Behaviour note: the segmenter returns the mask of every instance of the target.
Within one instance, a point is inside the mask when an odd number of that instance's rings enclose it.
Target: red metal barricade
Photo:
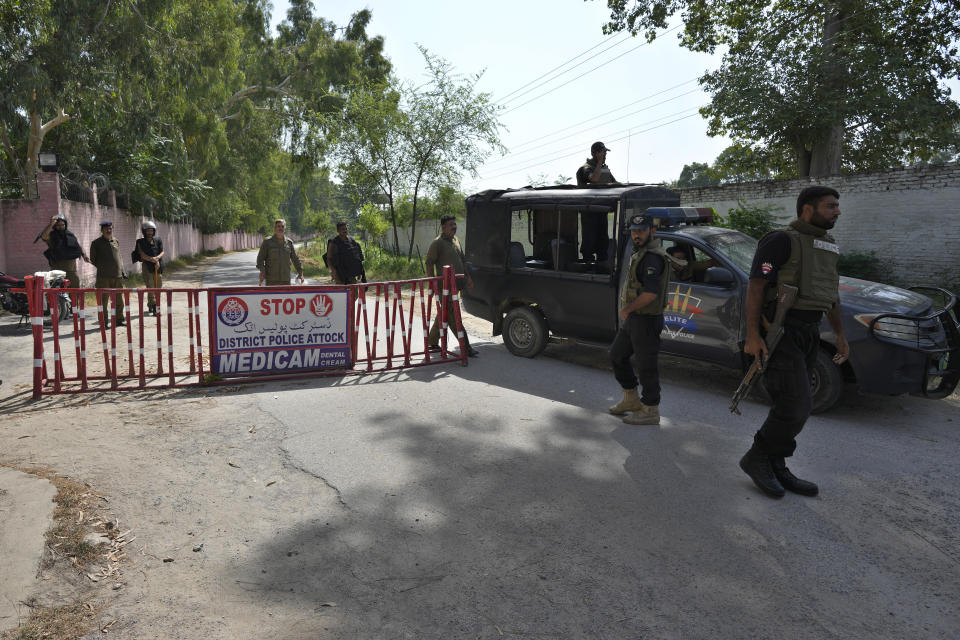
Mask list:
[[[43,289],[43,278],[27,276],[25,289],[28,297],[34,346],[33,398],[47,394],[176,387],[367,373],[453,362],[468,364],[455,273],[446,266],[442,276],[413,280],[342,285],[319,285],[314,289],[349,290],[349,340],[351,359],[348,367],[277,374],[231,374],[228,379],[210,373],[210,358],[204,359],[201,315],[212,312],[207,309],[210,289],[165,288],[117,289]],[[70,297],[72,308],[72,331],[64,332],[53,310],[48,332],[44,326],[44,298],[50,309],[58,310],[57,297],[64,293]],[[440,351],[431,353],[428,342],[428,331],[432,318],[440,318]],[[152,293],[156,298],[157,315],[145,314],[145,296]],[[447,328],[454,328],[459,354],[448,351]],[[119,299],[124,301],[123,325],[117,326],[116,308]],[[95,295],[94,312],[87,307],[86,295]],[[263,287],[245,287],[239,289],[250,292],[262,291]],[[47,367],[47,352],[53,353],[53,367]],[[155,334],[156,356],[149,342]],[[88,353],[88,345],[92,345],[97,353]],[[453,310],[454,318],[448,318],[448,308]],[[135,301],[136,309],[131,313],[131,301]]]

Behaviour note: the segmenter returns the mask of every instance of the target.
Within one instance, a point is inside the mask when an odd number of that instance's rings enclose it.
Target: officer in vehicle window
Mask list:
[[[76,236],[69,230],[66,217],[60,214],[51,218],[50,222],[40,234],[40,238],[44,240],[49,247],[44,253],[51,269],[64,270],[72,288],[81,286],[77,269],[77,258],[82,258],[85,262],[90,263],[89,259],[83,251]]]
[[[585,262],[597,261],[602,262],[607,261],[609,240],[607,226],[607,214],[595,212],[581,212],[581,228],[582,238],[581,253]],[[595,142],[591,147],[591,157],[576,171],[577,186],[584,186],[590,184],[600,184],[615,183],[616,181],[605,161],[606,155],[609,150],[602,142]]]
[[[611,414],[624,415],[623,422],[634,425],[659,424],[660,387],[658,365],[658,355],[660,348],[660,335],[664,326],[663,312],[666,305],[669,280],[668,257],[655,237],[655,229],[651,216],[640,214],[630,217],[629,228],[633,244],[633,249],[619,303],[620,327],[609,350],[615,376],[623,391],[623,399],[609,409]],[[639,383],[643,393],[638,396],[638,376],[634,371],[630,358],[635,355],[638,362]]]
[[[674,279],[686,282],[693,281],[702,282],[704,272],[709,268],[716,265],[716,261],[712,259],[701,260],[699,261],[694,260],[692,254],[693,248],[683,245],[675,245],[666,250],[669,256],[674,259],[670,261]]]
[[[141,226],[143,237],[137,240],[136,246],[142,265],[142,274],[146,288],[162,288],[162,283],[163,264],[162,259],[165,254],[162,241],[156,237],[157,228],[155,223],[151,221],[144,221]],[[153,292],[148,292],[148,315],[159,316],[156,297]]]
[[[365,271],[363,263],[364,259],[362,249],[357,241],[347,235],[347,224],[341,220],[336,223],[337,235],[328,242],[328,262],[333,281],[338,284],[354,284],[358,282],[366,282]]]
[[[796,447],[796,436],[800,433],[811,410],[810,371],[816,360],[820,339],[819,324],[825,312],[835,335],[837,351],[832,361],[839,365],[846,361],[849,355],[839,307],[838,247],[827,231],[833,228],[840,214],[838,192],[830,187],[812,186],[801,190],[797,202],[797,217],[787,228],[772,232],[760,240],[751,269],[746,302],[746,340],[743,351],[754,357],[768,357],[763,374],[765,387],[774,401],[768,416],[754,437],[754,443],[740,461],[740,466],[763,492],[772,497],[782,497],[787,490],[810,497],[818,494],[817,484],[795,477],[785,465],[785,458],[792,455]],[[798,299],[787,313],[782,337],[773,354],[768,354],[762,334],[762,317],[772,318],[777,281],[799,287]]]

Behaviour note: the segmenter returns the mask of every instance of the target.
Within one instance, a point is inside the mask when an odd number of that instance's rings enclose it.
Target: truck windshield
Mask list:
[[[702,238],[706,243],[729,260],[735,265],[746,273],[750,273],[753,258],[758,244],[757,240],[739,231],[732,230],[707,235]]]

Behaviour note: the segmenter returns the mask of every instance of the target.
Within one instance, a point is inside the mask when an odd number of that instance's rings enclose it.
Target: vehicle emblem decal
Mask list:
[[[704,312],[699,306],[703,300],[691,295],[692,287],[687,287],[685,292],[681,292],[679,283],[668,297],[668,302],[664,312],[664,330],[671,339],[694,340],[696,330],[698,326],[693,317]]]

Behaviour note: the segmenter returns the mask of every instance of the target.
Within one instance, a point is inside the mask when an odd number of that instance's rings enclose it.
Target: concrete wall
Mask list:
[[[843,251],[876,251],[878,256],[890,262],[894,282],[914,284],[960,284],[960,163],[943,165],[893,169],[880,173],[846,175],[823,178],[757,182],[680,190],[682,206],[713,206],[723,217],[742,200],[756,204],[772,204],[782,208],[775,214],[786,223],[796,217],[796,199],[802,187],[817,184],[833,187],[840,192],[841,216],[833,232]]]
[[[119,241],[125,268],[129,272],[135,272],[130,256],[137,238],[141,236],[140,225],[145,218],[131,215],[128,211],[116,207],[113,192],[108,195],[109,203],[99,203],[94,195],[92,204],[61,200],[58,173],[42,173],[38,175],[39,198],[35,200],[0,200],[0,271],[19,276],[50,268],[42,254],[47,247],[41,239],[32,245],[33,240],[58,211],[66,216],[69,228],[77,237],[85,251],[89,252],[90,242],[100,235],[99,225],[104,219],[114,222],[114,237]],[[214,234],[203,234],[190,224],[156,221],[158,229],[157,235],[163,242],[167,260],[199,253],[204,250],[214,250],[220,247],[227,251],[258,247],[264,236],[237,231]],[[78,269],[83,285],[92,286],[95,276],[95,268],[79,259]]]

